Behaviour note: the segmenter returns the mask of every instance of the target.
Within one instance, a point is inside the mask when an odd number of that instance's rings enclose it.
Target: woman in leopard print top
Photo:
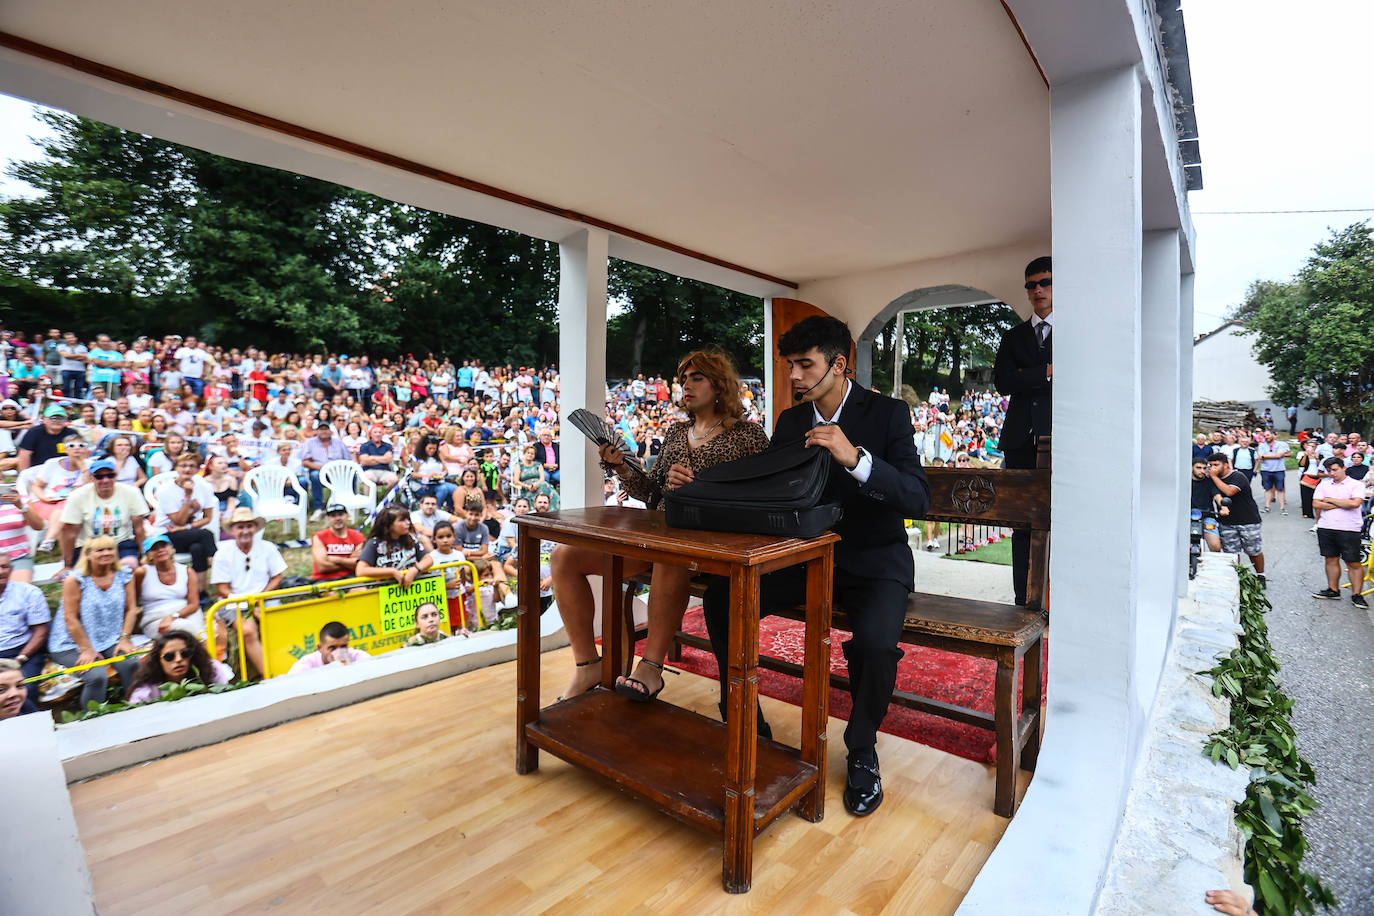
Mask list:
[[[663,491],[685,485],[698,470],[759,452],[768,446],[768,437],[759,424],[744,420],[738,376],[728,357],[716,350],[690,352],[680,363],[677,374],[683,390],[682,404],[692,419],[672,425],[650,473],[631,471],[617,449],[608,445],[601,448],[602,469],[618,475],[626,491],[655,510],[661,505]],[[553,591],[572,647],[576,666],[564,698],[594,689],[599,680],[598,657],[593,630],[594,600],[586,577],[600,573],[602,556],[598,552],[559,545],[552,556]],[[648,610],[648,633],[643,656],[630,677],[617,678],[616,691],[634,701],[648,701],[663,689],[663,663],[686,608],[690,574],[684,567],[654,563]]]
[[[602,468],[607,473],[618,473],[623,468],[626,472],[620,476],[621,485],[628,495],[644,502],[649,508],[662,510],[662,495],[668,489],[674,488],[668,482],[669,470],[676,466],[688,469],[692,473],[717,464],[755,454],[768,446],[767,435],[759,424],[732,417],[698,443],[695,430],[702,424],[695,416],[691,419],[675,423],[667,431],[663,446],[651,470],[645,475],[626,468],[618,453],[611,455],[616,464],[610,464],[603,455]],[[684,403],[690,397],[684,384]]]

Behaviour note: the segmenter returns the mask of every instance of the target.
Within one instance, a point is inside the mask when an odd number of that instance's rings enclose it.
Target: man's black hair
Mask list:
[[[332,621],[325,624],[320,631],[320,639],[338,639],[350,636],[350,632],[346,626],[340,622],[336,621]]]
[[[1329,468],[1335,466],[1345,467],[1344,460],[1331,456],[1324,461],[1322,466],[1325,468]]]
[[[1038,273],[1052,273],[1052,260],[1050,256],[1041,256],[1031,261],[1026,267],[1024,276],[1028,277]]]
[[[1208,463],[1229,463],[1230,459],[1225,452],[1213,452],[1207,459]]]
[[[834,317],[815,315],[802,320],[779,337],[778,344],[779,354],[785,357],[807,353],[814,348],[818,349],[827,361],[831,362],[840,356],[849,357],[852,339],[848,326]]]

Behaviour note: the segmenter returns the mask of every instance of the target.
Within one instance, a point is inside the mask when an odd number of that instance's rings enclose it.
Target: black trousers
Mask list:
[[[1014,601],[1018,606],[1025,606],[1026,602],[1030,544],[1030,529],[1012,529],[1012,570]],[[1032,469],[1036,468],[1037,449],[1033,440],[1030,444],[1004,449],[1004,467],[1011,469]]]
[[[193,569],[201,574],[210,567],[210,558],[216,554],[217,543],[214,535],[207,527],[180,529],[166,533],[175,551],[188,552],[191,556]]]
[[[854,629],[853,636],[842,647],[848,666],[853,707],[844,737],[848,749],[859,750],[875,747],[877,731],[885,717],[895,684],[898,664],[904,654],[898,647],[905,614],[908,591],[904,584],[890,580],[865,579],[835,570],[832,600],[847,611]],[[721,692],[723,704],[728,677],[729,580],[717,577],[709,587],[703,599],[705,621],[721,675]],[[805,567],[796,566],[762,576],[760,587],[760,617],[770,616],[774,609],[798,606],[806,601]]]
[[[1303,518],[1315,518],[1315,511],[1313,503],[1315,490],[1315,487],[1308,487],[1300,484],[1301,514]]]

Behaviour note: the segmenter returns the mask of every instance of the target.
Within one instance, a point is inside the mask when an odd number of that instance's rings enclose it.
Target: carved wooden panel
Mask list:
[[[931,507],[926,517],[931,520],[954,522],[978,522],[1036,529],[1049,529],[1049,492],[1050,472],[1046,469],[1023,470],[942,468],[926,468],[926,473],[931,489]]]

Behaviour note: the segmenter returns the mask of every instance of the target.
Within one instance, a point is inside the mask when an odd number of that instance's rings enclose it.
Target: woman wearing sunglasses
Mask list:
[[[206,685],[230,683],[233,679],[232,671],[225,665],[210,658],[204,646],[190,634],[179,630],[172,630],[158,636],[153,642],[151,651],[144,657],[133,678],[126,700],[132,705],[155,701],[162,696],[163,685],[180,683],[189,680]]]
[[[51,659],[63,668],[96,663],[102,659],[127,655],[135,650],[130,641],[139,613],[132,571],[119,566],[116,542],[111,536],[99,536],[87,541],[73,571],[62,583],[61,599],[49,633],[48,648]],[[98,664],[74,675],[83,683],[80,701],[82,710],[91,702],[105,702],[108,684],[108,665]],[[112,663],[123,682],[129,682],[137,667],[136,659],[122,658]]]
[[[37,553],[49,552],[55,545],[62,525],[61,515],[70,494],[78,487],[90,481],[86,468],[91,445],[75,430],[69,432],[60,440],[65,454],[46,461],[30,485],[33,509],[47,522],[47,528]]]

